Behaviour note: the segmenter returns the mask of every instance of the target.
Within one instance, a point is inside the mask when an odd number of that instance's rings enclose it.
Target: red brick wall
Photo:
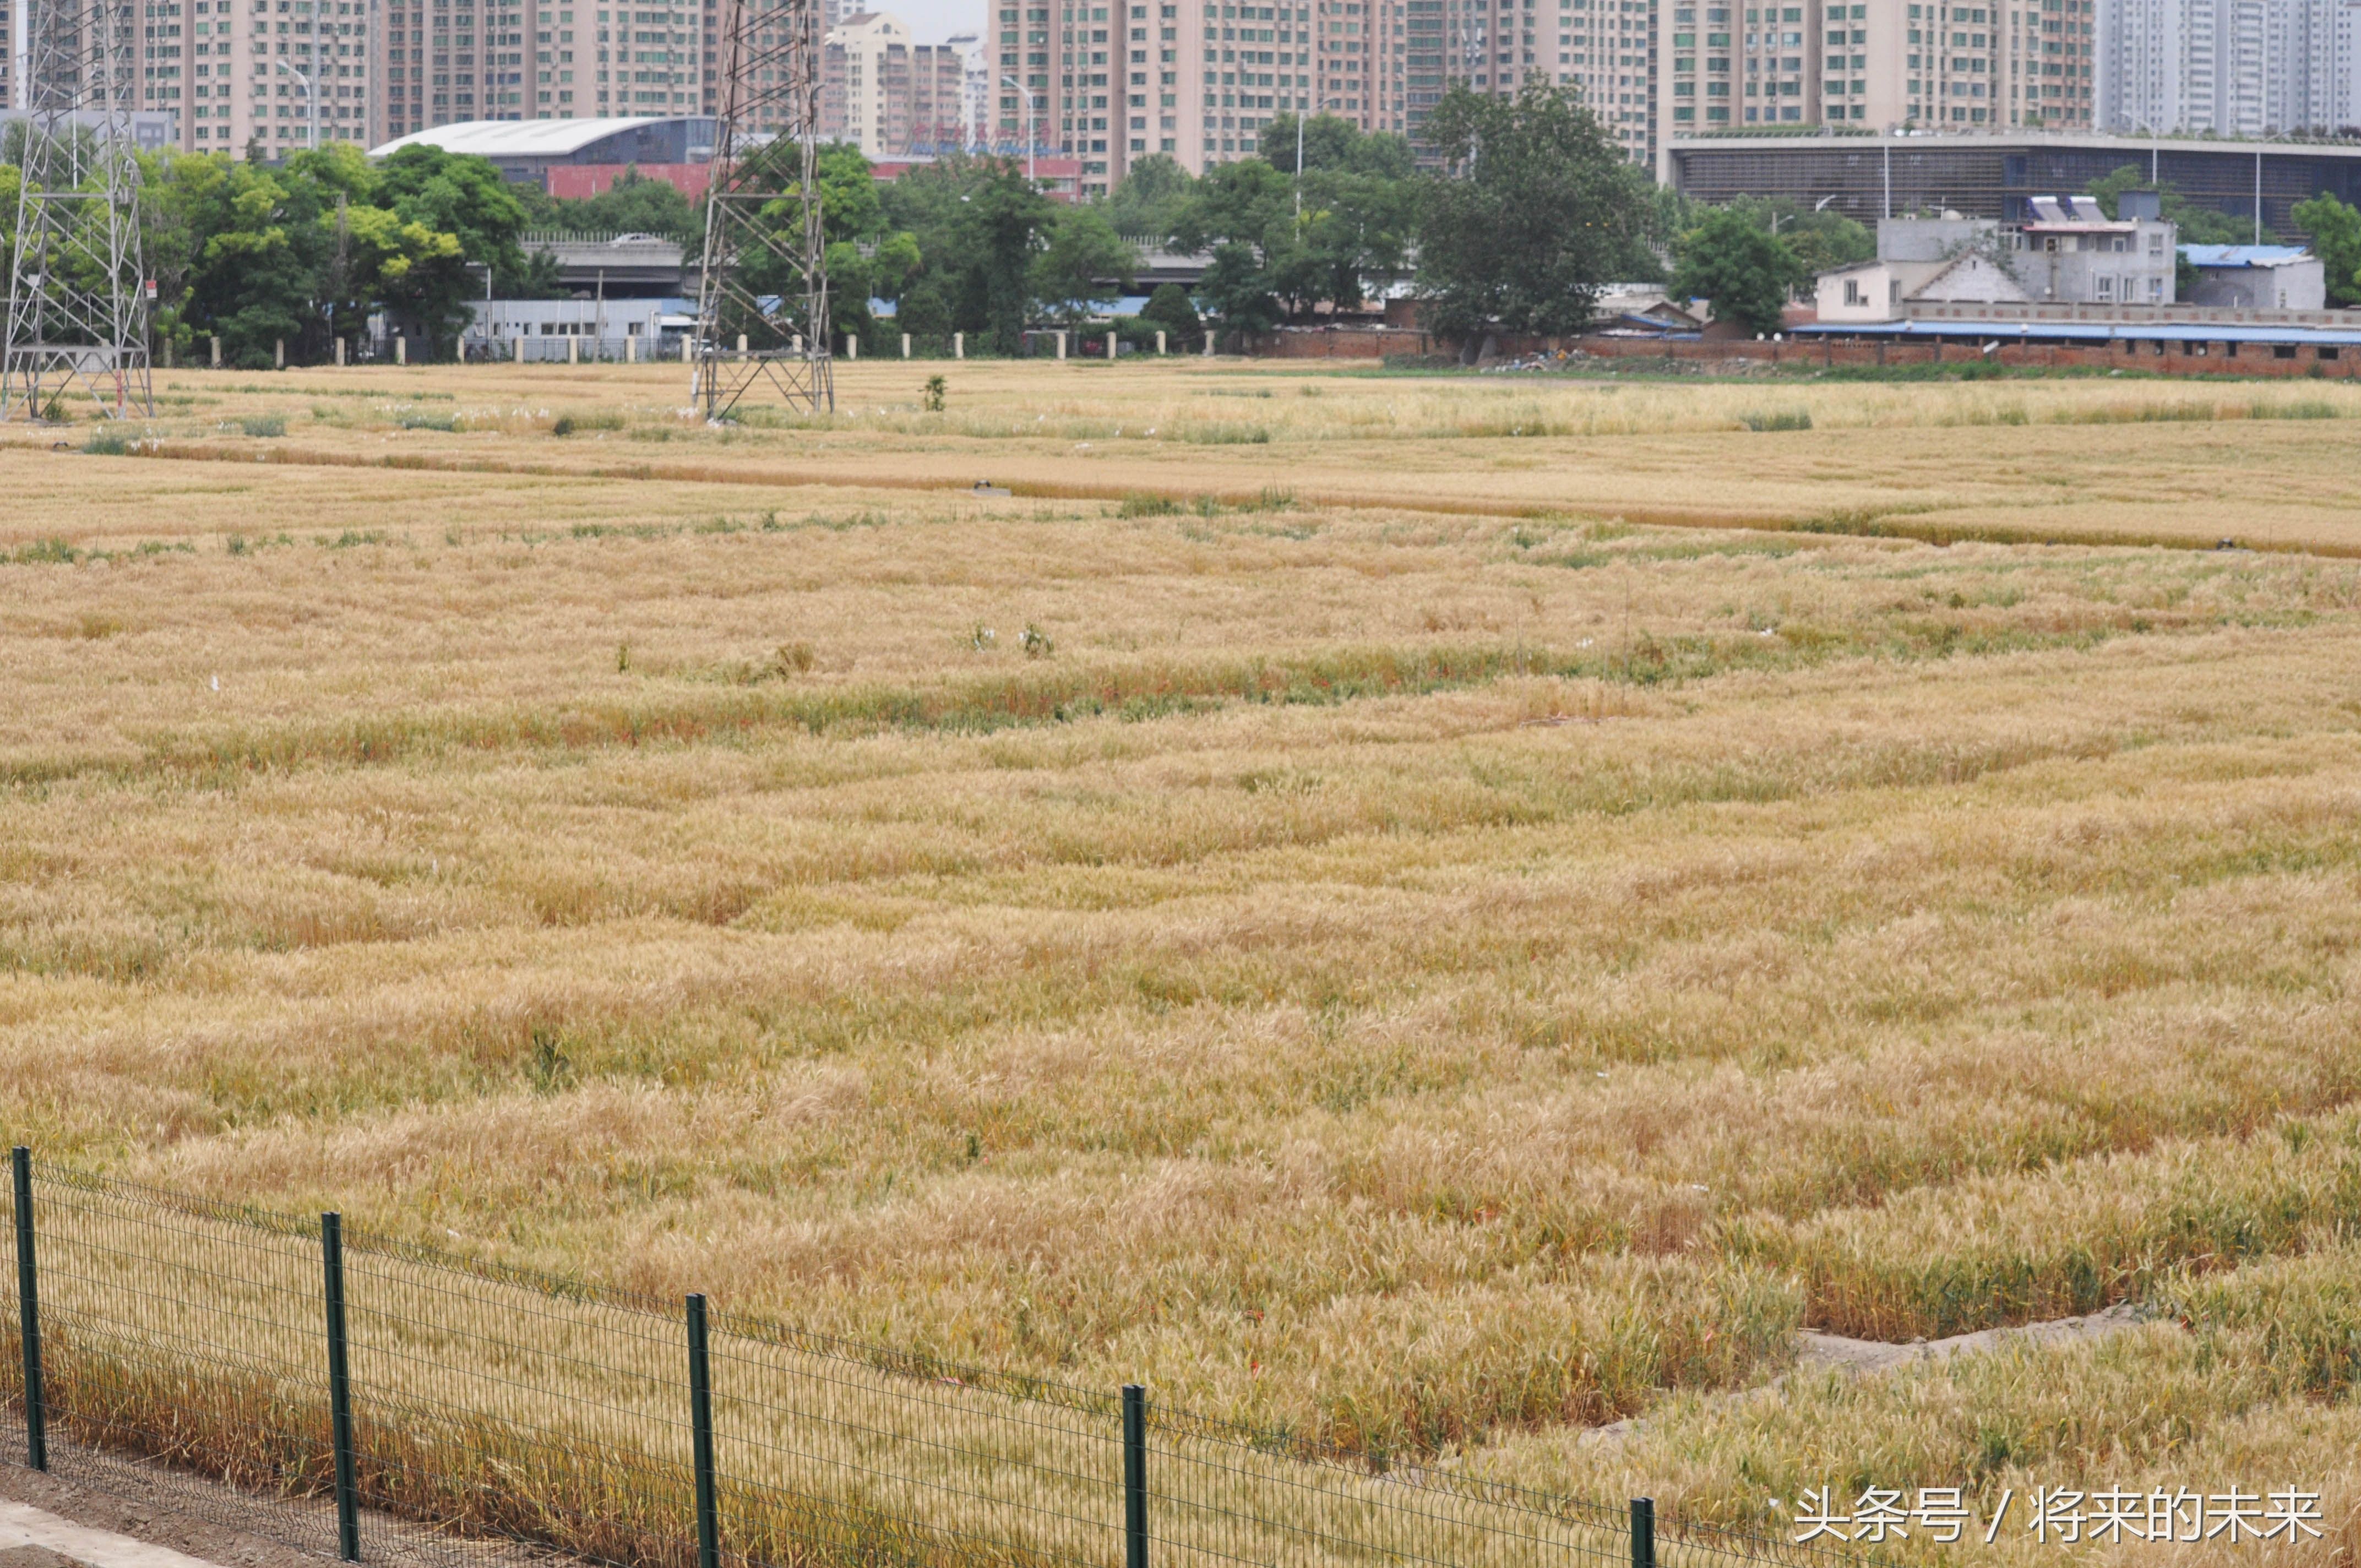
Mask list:
[[[1717,361],[1741,359],[1800,365],[1906,365],[1948,362],[1963,364],[1988,357],[2007,366],[2135,369],[2158,374],[2351,378],[2361,374],[2361,348],[2345,347],[2334,359],[2322,360],[2311,346],[2298,346],[2293,358],[2278,358],[2270,345],[2245,344],[2231,356],[2221,341],[2189,345],[2204,349],[2204,354],[2184,354],[2180,344],[2137,343],[2084,346],[2004,341],[1989,357],[1971,345],[1929,342],[1790,341],[1704,342],[1586,337],[1577,344],[1582,352],[1602,356]]]
[[[1972,345],[1926,341],[1712,341],[1594,336],[1567,340],[1502,335],[1496,342],[1503,357],[1553,352],[1567,345],[1591,356],[1716,362],[1744,360],[1798,365],[1910,365],[1943,362],[1965,364],[1988,357]],[[2312,346],[2298,346],[2293,358],[2279,358],[2270,345],[2246,344],[2229,356],[2221,341],[2190,345],[2206,352],[2189,355],[2179,343],[2078,346],[2031,342],[2004,342],[1989,358],[2015,367],[2117,368],[2160,374],[2361,378],[2361,347],[2345,347],[2334,359],[2322,359]],[[1414,329],[1391,327],[1288,328],[1256,335],[1247,352],[1266,357],[1376,359],[1393,355],[1457,354],[1458,343]]]
[[[554,165],[548,170],[547,185],[549,194],[556,198],[580,200],[598,195],[613,185],[627,169],[635,169],[643,178],[669,182],[693,202],[705,197],[710,176],[709,166],[703,164],[589,164],[582,165]]]

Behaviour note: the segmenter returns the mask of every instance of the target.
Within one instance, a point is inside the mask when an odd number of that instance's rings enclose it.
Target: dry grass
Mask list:
[[[956,368],[943,421],[905,408],[929,366],[858,367],[825,429],[706,431],[666,411],[671,369],[180,378],[160,436],[236,463],[9,450],[0,621],[13,701],[0,708],[0,1117],[52,1154],[672,1296],[690,1288],[803,1323],[1276,1425],[1387,1456],[1437,1454],[1545,1486],[1638,1486],[1750,1521],[1817,1464],[1909,1486],[2163,1475],[2350,1488],[2349,1299],[2328,1283],[2361,1210],[2353,1123],[2361,565],[2341,422],[2246,417],[2257,403],[2361,411],[2344,389],[2086,383],[1657,388],[1439,382],[1200,366]],[[1796,1323],[1905,1340],[2135,1299],[2197,1325],[1763,1400],[1727,1398],[1780,1372]],[[2307,546],[2271,554],[1847,537],[1848,529],[1973,527]],[[911,486],[983,477],[1091,492],[985,500]],[[1602,1456],[1566,1433],[1640,1410],[1647,1440]],[[1633,525],[1646,510],[1779,522],[1778,532]],[[1746,432],[1745,411],[1795,407],[1810,431]],[[1530,408],[1574,434],[1493,434]],[[1199,440],[1223,422],[1267,430],[1266,444]],[[216,428],[279,410],[284,438]]]

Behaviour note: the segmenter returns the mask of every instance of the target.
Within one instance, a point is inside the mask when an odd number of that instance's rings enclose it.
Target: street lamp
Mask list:
[[[310,147],[317,151],[320,145],[320,134],[317,95],[312,76],[294,68],[284,60],[277,60],[274,63],[281,70],[288,71],[302,85],[307,99],[307,115],[310,129]]]
[[[1307,115],[1302,100],[1299,97],[1296,119],[1297,140],[1295,168],[1294,215],[1300,222],[1301,206],[1301,185],[1305,152],[1304,127]],[[1319,110],[1324,112],[1328,100],[1315,98],[1314,103]]]
[[[1027,107],[1027,182],[1035,181],[1035,155],[1038,149],[1038,133],[1035,126],[1036,100],[1032,91],[1017,82],[1015,77],[1004,74],[1003,82],[1024,94]]]

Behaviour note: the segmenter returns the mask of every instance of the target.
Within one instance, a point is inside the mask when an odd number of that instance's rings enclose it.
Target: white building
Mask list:
[[[1968,305],[2031,307],[2038,305],[2158,306],[2175,303],[2175,225],[2153,219],[2106,220],[2093,198],[2031,198],[2036,219],[2018,226],[1949,214],[1940,219],[1887,219],[1878,225],[1878,258],[1821,274],[1817,282],[1817,318],[1824,323],[1871,323],[1909,319],[1928,308]]]
[[[871,159],[919,154],[928,156],[968,144],[964,126],[968,94],[966,52],[953,46],[916,44],[907,25],[893,14],[863,11],[845,17],[826,34],[822,92],[821,128],[823,136],[853,143]]]
[[[994,86],[993,69],[988,44],[981,32],[967,31],[951,34],[943,46],[957,54],[962,62],[963,93],[961,103],[961,126],[966,147],[973,148],[988,142]]]
[[[2199,274],[2191,302],[2230,309],[2318,311],[2326,307],[2326,276],[2323,260],[2300,247],[2277,246],[2182,245],[2180,253]]]

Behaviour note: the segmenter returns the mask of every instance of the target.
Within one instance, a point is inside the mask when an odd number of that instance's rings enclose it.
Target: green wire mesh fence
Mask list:
[[[1169,1411],[1134,1389],[1100,1394],[796,1332],[786,1326],[469,1262],[321,1223],[227,1205],[30,1160],[15,1158],[0,1285],[11,1293],[0,1322],[0,1458],[109,1491],[134,1464],[147,1488],[183,1481],[172,1505],[326,1556],[369,1563],[473,1563],[507,1546],[638,1568],[1649,1568],[1775,1563],[1804,1568],[1861,1561],[1767,1536],[1656,1521],[1646,1505],[1604,1507],[1434,1471],[1378,1473],[1288,1437]]]

